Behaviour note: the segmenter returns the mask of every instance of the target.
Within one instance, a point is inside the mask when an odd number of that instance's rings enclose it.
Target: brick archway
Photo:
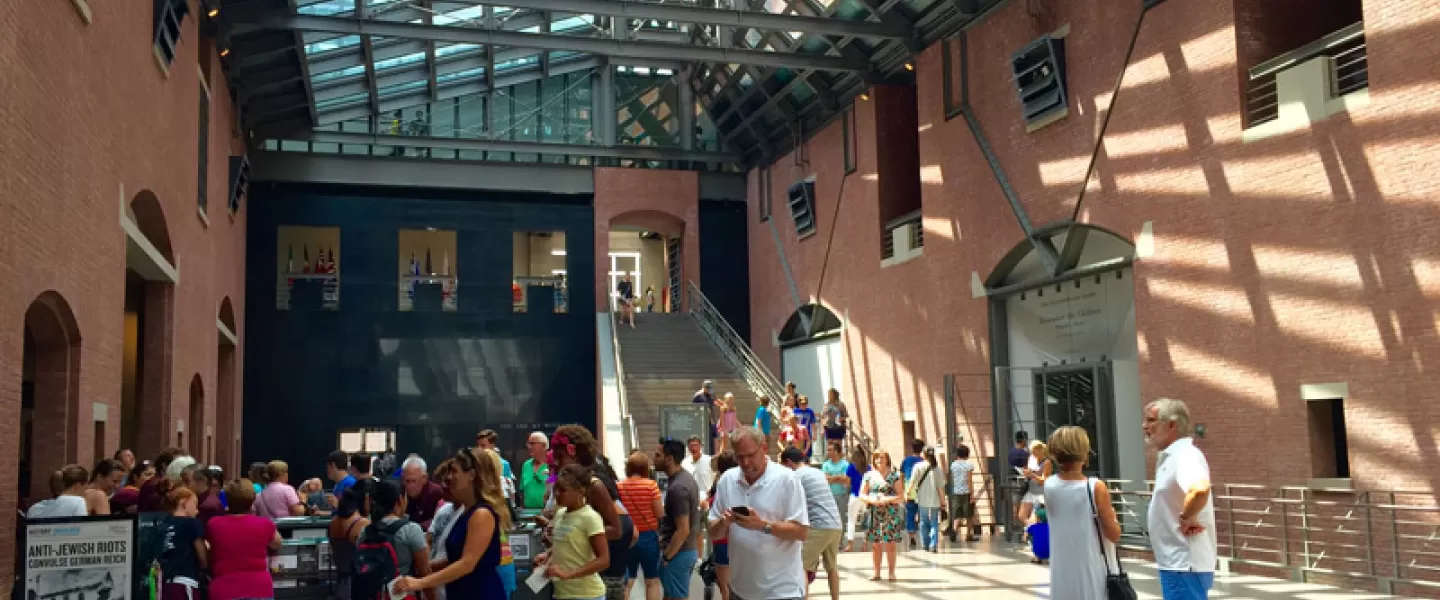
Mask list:
[[[212,455],[209,459],[229,473],[238,472],[239,458],[235,450],[241,424],[240,416],[236,414],[235,397],[235,383],[237,355],[237,345],[222,335],[219,340],[218,360],[214,390],[216,413],[214,419],[214,438],[209,449]],[[217,319],[237,340],[240,335],[231,301],[226,296],[221,302]]]
[[[678,258],[678,281],[671,281],[671,273],[649,275],[647,282],[653,283],[660,296],[659,304],[680,307],[681,301],[670,302],[671,298],[683,298],[686,281],[698,281],[699,272],[698,259],[698,246],[690,247],[698,233],[681,216],[662,210],[640,209],[627,211],[613,216],[606,223],[604,239],[597,235],[597,289],[605,296],[598,299],[600,306],[609,306],[608,299],[609,287],[608,271],[609,233],[618,229],[635,229],[658,234],[663,241],[664,259],[667,271],[671,269],[672,249]],[[598,250],[603,243],[604,253]],[[635,290],[638,295],[642,290]]]
[[[29,495],[31,500],[49,496],[48,484],[51,473],[63,466],[77,461],[79,452],[78,446],[80,395],[79,387],[81,338],[77,322],[67,301],[58,292],[48,291],[38,296],[28,307],[24,317],[25,361],[22,372],[28,374],[29,389],[22,391],[22,406],[30,405],[29,432],[21,453],[22,462],[28,460]]]
[[[175,383],[172,377],[174,358],[171,351],[175,325],[175,283],[178,277],[178,257],[174,252],[162,203],[152,191],[143,189],[130,200],[125,215],[143,240],[135,240],[132,231],[127,247],[127,312],[135,313],[137,324],[133,351],[137,371],[128,375],[134,379],[131,402],[122,406],[122,440],[128,440],[138,456],[153,456],[165,447],[173,445],[175,437],[172,400]]]
[[[205,428],[205,409],[204,386],[201,375],[197,373],[192,377],[189,388],[189,407],[187,420],[184,433],[188,433],[183,444],[177,443],[178,447],[186,448],[194,458],[203,462],[209,460],[207,439]]]

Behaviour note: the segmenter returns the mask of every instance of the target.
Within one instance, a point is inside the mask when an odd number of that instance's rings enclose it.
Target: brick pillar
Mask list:
[[[162,449],[173,445],[173,434],[170,422],[173,360],[172,349],[174,305],[172,284],[148,282],[145,286],[143,346],[140,350],[143,359],[139,403],[139,433],[134,451],[142,459],[154,458]]]
[[[235,380],[234,376],[236,347],[223,345],[219,346],[216,389],[215,446],[216,457],[214,462],[224,468],[227,474],[235,473],[239,465],[239,457],[235,455],[235,444],[240,423],[240,419],[235,407],[234,396]]]

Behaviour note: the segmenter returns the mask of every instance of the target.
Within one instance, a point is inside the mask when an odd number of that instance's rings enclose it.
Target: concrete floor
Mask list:
[[[843,553],[840,558],[841,572],[841,598],[863,598],[867,600],[952,600],[960,597],[983,598],[990,600],[1049,598],[1048,568],[1028,563],[1029,556],[1018,552],[1018,546],[981,542],[967,546],[943,549],[937,554],[915,551],[900,551],[897,562],[897,582],[870,582],[871,558],[868,552]],[[1398,597],[1246,575],[1219,576],[1209,598],[1221,600],[1388,600]],[[1125,566],[1141,600],[1160,600],[1158,580],[1152,564],[1127,560]],[[822,573],[811,588],[811,600],[829,600],[828,585]],[[703,590],[697,576],[691,585],[692,600],[704,600]],[[629,600],[645,600],[642,586],[636,585]]]

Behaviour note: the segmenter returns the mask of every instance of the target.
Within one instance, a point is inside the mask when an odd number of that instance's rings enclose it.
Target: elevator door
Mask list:
[[[1114,408],[1108,365],[1102,365],[1048,368],[1033,372],[1035,396],[1035,421],[1041,425],[1042,441],[1061,426],[1078,426],[1086,430],[1091,444],[1091,453],[1084,472],[1093,476],[1118,477],[1118,460],[1115,454]]]

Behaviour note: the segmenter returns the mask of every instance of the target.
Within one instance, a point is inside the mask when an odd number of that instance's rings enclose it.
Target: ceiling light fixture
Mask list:
[[[904,68],[908,71],[914,71],[914,67],[913,63],[907,62],[905,63],[904,64]]]

